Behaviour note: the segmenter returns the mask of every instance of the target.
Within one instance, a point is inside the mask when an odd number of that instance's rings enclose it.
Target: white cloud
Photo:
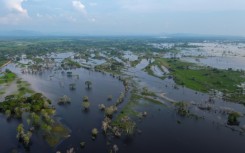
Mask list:
[[[188,12],[195,11],[230,11],[234,10],[241,11],[239,10],[245,11],[245,1],[243,0],[192,0],[118,0],[119,4],[120,4],[121,8],[126,9],[131,11],[142,12],[148,12],[161,11],[159,12],[168,11],[190,11]]]
[[[6,0],[8,1],[5,0],[6,5],[7,9],[9,9],[11,11],[21,14],[27,14],[27,10],[22,7],[22,3],[26,0]]]
[[[82,2],[78,0],[74,0],[73,2],[72,0],[72,4],[75,9],[80,12],[84,14],[82,15],[85,15],[86,17],[87,13],[87,12],[84,4],[80,3]]]
[[[27,0],[3,0],[0,2],[1,8],[0,6],[1,11],[0,9],[1,14],[0,19],[0,24],[16,24],[25,20],[29,18],[28,11],[22,7],[22,3]]]
[[[78,10],[76,11],[81,12],[86,19],[91,22],[95,22],[96,20],[95,18],[90,16],[87,12],[86,7],[80,0],[73,0],[72,3],[73,6],[75,10]],[[96,3],[92,3],[92,2],[87,5],[94,6],[98,4]],[[78,20],[74,17],[71,21],[79,21],[79,18]]]

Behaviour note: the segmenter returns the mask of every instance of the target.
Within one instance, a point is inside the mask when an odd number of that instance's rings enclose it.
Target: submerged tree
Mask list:
[[[88,101],[84,101],[86,102],[82,102],[82,105],[85,110],[88,110],[90,106],[90,102]]]
[[[107,99],[109,101],[113,100],[112,99],[112,95],[109,95]]]
[[[23,140],[24,143],[27,147],[29,145],[31,136],[32,136],[32,134],[29,130],[25,135],[24,133]]]
[[[23,124],[19,124],[17,127],[17,137],[16,135],[17,139],[23,138],[22,137],[24,134],[24,129]]]
[[[104,104],[99,104],[98,106],[101,111],[104,111],[106,107]]]
[[[98,129],[94,128],[93,127],[91,134],[92,132],[92,139],[95,139],[97,136],[99,132]]]
[[[90,87],[92,84],[92,82],[90,81],[85,81],[85,85],[87,85],[87,88],[90,89]]]
[[[32,134],[33,133],[29,131],[25,133],[23,124],[19,124],[17,128],[17,136],[16,136],[19,141],[22,141],[25,146],[28,146],[29,145]]]
[[[107,117],[105,117],[105,118],[102,122],[102,127],[101,127],[105,134],[107,133],[107,131],[110,127],[111,119]]]
[[[70,90],[75,90],[76,88],[76,84],[74,83],[72,83],[68,86],[70,86]]]
[[[83,101],[88,101],[88,97],[86,96],[84,96],[83,99]]]
[[[90,102],[87,100],[89,100],[87,96],[84,96],[83,99],[82,105],[84,109],[84,110],[88,110],[90,106]]]
[[[113,151],[116,153],[120,150],[119,149],[117,145],[115,145],[117,144],[113,145]]]
[[[239,125],[240,121],[239,123],[238,119],[241,115],[240,114],[236,112],[233,112],[228,115],[228,119],[227,124],[230,125]]]
[[[106,108],[105,111],[105,116],[110,117],[108,118],[112,118],[113,114],[117,111],[117,107],[115,106],[110,106]]]
[[[11,111],[10,110],[6,110],[5,113],[5,114],[7,117],[8,118],[12,117],[11,116]]]
[[[135,126],[136,128],[136,123],[133,121],[127,116],[126,116],[122,118],[121,121],[121,126],[125,133],[129,135],[132,135],[134,132]]]
[[[64,95],[63,97],[59,98],[58,103],[59,105],[68,104],[71,102],[70,98],[68,96]]]

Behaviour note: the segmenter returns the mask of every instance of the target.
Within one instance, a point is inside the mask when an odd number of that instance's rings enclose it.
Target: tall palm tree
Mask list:
[[[92,82],[90,81],[85,81],[85,85],[87,85],[87,88],[90,89],[90,87],[92,84]]]

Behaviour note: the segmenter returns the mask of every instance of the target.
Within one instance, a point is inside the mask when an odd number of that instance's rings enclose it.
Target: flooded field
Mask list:
[[[238,98],[243,98],[244,92],[242,88],[244,79],[245,52],[244,43],[206,43],[189,43],[185,46],[181,43],[158,43],[154,42],[151,49],[160,48],[157,52],[151,53],[124,49],[126,50],[106,48],[101,54],[101,49],[86,49],[86,51],[65,51],[61,53],[51,52],[29,58],[23,54],[22,58],[9,64],[3,68],[2,72],[10,71],[16,75],[14,82],[2,84],[0,90],[8,90],[0,95],[3,103],[6,96],[15,94],[20,95],[19,84],[20,80],[29,84],[30,91],[21,96],[27,96],[33,92],[37,92],[42,94],[51,101],[50,107],[54,108],[55,112],[53,120],[67,130],[68,134],[58,140],[52,147],[41,131],[34,129],[28,147],[16,139],[16,128],[22,122],[26,130],[34,128],[29,123],[30,112],[24,111],[20,118],[8,117],[6,112],[0,113],[0,152],[23,152],[48,153],[59,152],[64,153],[71,148],[75,152],[123,152],[127,153],[140,152],[155,152],[190,153],[201,152],[205,153],[228,152],[244,152],[245,148],[243,144],[245,140],[245,109],[243,100],[234,98],[232,94],[240,94]],[[224,82],[215,84],[207,91],[208,83],[201,87],[198,76],[202,79],[203,75],[196,74],[202,72],[202,68],[209,73],[225,75]],[[236,80],[239,84],[234,84],[234,88],[219,85],[226,82],[226,78]],[[108,112],[111,108],[117,109],[110,114]],[[63,96],[69,100],[60,102]],[[179,75],[181,79],[187,77],[186,81],[178,79]],[[188,73],[181,73],[184,68]],[[169,49],[164,52],[160,49]],[[88,107],[84,104],[89,101]],[[238,78],[233,78],[233,73]],[[204,73],[205,76],[212,75]],[[189,80],[189,75],[193,75]]]

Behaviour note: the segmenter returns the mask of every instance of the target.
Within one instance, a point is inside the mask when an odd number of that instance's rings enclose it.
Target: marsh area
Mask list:
[[[64,153],[70,149],[75,152],[128,152],[165,152],[181,153],[186,152],[190,153],[201,152],[244,152],[245,112],[245,39],[236,40],[208,39],[181,40],[172,38],[166,39],[149,37],[145,38],[92,38],[57,38],[23,39],[11,40],[7,42],[2,40],[0,50],[5,61],[12,62],[1,68],[0,83],[0,136],[0,152],[25,152],[46,153],[59,152]],[[16,140],[17,128],[22,123],[25,131],[32,131],[31,137],[27,144],[21,138]],[[41,103],[41,107],[31,107],[35,103]],[[35,115],[40,117],[35,125]],[[40,101],[34,101],[37,96]],[[32,96],[38,93],[41,95]],[[21,101],[21,105],[17,104]]]

